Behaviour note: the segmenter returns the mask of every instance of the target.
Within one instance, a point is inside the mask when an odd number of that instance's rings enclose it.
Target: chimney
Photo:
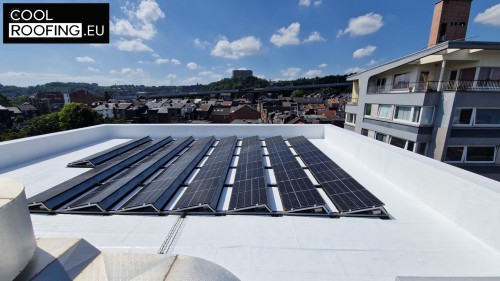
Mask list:
[[[466,37],[467,27],[471,8],[472,0],[441,0],[435,4],[433,17],[428,46],[431,47],[443,42],[453,40],[464,40]]]

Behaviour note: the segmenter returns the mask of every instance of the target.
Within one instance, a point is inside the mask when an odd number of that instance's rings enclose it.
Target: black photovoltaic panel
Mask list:
[[[142,138],[128,141],[124,143],[103,151],[86,157],[76,161],[72,162],[67,165],[69,167],[82,167],[89,168],[94,167],[112,158],[152,140],[149,136]]]
[[[215,137],[207,137],[197,141],[165,170],[121,207],[120,206],[119,211],[126,211],[137,210],[141,208],[150,209],[157,211],[161,210],[177,191],[182,182],[187,178],[196,165],[202,158],[215,141]]]
[[[194,140],[192,137],[175,140],[168,144],[163,148],[159,149],[156,154],[143,160],[139,165],[135,165],[128,171],[120,176],[120,178],[109,184],[101,186],[86,194],[65,208],[69,210],[81,210],[86,208],[97,209],[104,211],[106,211],[118,202],[134,189],[142,182],[152,175],[173,158]]]
[[[321,185],[330,199],[331,199],[339,211],[344,213],[362,210],[367,210],[382,207],[384,204],[348,174],[333,161],[303,136],[289,138],[288,140],[302,160],[308,167],[313,175]]]
[[[236,168],[235,178],[229,205],[229,211],[236,210],[247,209],[255,207],[263,207],[263,206],[269,210],[268,203],[265,177],[264,176],[264,169],[262,161],[262,155],[261,142],[259,136],[254,136],[243,139],[239,156],[238,164]]]
[[[265,140],[269,156],[276,179],[280,195],[283,205],[284,211],[296,211],[320,208],[324,209],[325,203],[321,196],[287,145],[280,135],[272,138],[266,138]]]
[[[123,154],[108,161],[91,170],[51,188],[32,197],[27,200],[30,208],[35,209],[40,208],[50,210],[54,210],[66,203],[67,203],[84,193],[88,191],[97,184],[111,177],[125,168],[140,160],[171,141],[170,136],[160,140],[145,144],[133,150]]]
[[[217,203],[222,192],[224,183],[237,142],[236,136],[221,139],[215,147],[212,153],[207,160],[196,176],[186,189],[174,208],[175,211],[179,211],[197,208],[207,208],[212,211],[216,211]]]

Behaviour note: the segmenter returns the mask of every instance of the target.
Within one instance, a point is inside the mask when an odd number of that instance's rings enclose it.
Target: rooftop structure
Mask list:
[[[500,93],[500,42],[479,42],[449,41],[395,60],[369,70],[348,77],[354,83],[351,102],[346,106],[346,124],[345,128],[378,140],[442,161],[500,180],[500,159],[497,154],[500,144],[500,101],[497,97]]]
[[[428,45],[429,48],[445,41],[460,40],[465,40],[470,12],[471,8],[472,0],[441,0],[435,4],[433,17],[430,34]]]
[[[97,208],[80,209],[72,208],[33,208],[35,200],[28,200],[32,206],[32,219],[35,237],[57,237],[82,238],[103,252],[185,255],[202,258],[220,265],[242,280],[356,280],[403,280],[407,277],[483,277],[500,276],[500,238],[497,234],[500,224],[497,218],[500,208],[500,186],[497,182],[437,161],[328,125],[105,125],[0,143],[0,177],[14,178],[24,183],[27,198],[39,198],[49,190],[94,171],[95,177],[100,166],[117,157],[123,162],[140,153],[149,154],[149,158],[138,160],[127,170],[107,183],[102,181],[100,191],[78,195],[60,206],[77,206],[80,198],[102,198],[94,203],[112,215],[89,217],[88,212],[96,212]],[[155,210],[134,202],[151,188],[153,181],[134,185],[132,176],[153,170],[157,163],[165,173],[175,170],[188,175],[165,205],[169,212],[127,213],[139,205],[141,209]],[[363,212],[343,212],[342,195],[329,196],[328,187],[334,189],[342,180],[331,178],[338,169],[330,166],[323,172],[318,171],[332,162],[344,171],[342,178],[358,187],[348,189],[352,192],[366,193],[361,186],[385,205]],[[314,208],[304,209],[296,206],[287,190],[292,190],[299,197],[292,181],[300,182],[301,192],[318,192],[303,197]],[[270,177],[256,173],[249,190],[243,188],[254,170],[273,170],[275,184],[269,182]],[[116,204],[107,199],[121,190],[128,194],[117,203],[125,208],[112,210]],[[191,204],[208,194],[213,190],[218,202],[212,200],[205,205]],[[246,197],[258,212],[231,212],[235,207],[247,205]],[[129,145],[136,147],[118,155],[111,155],[118,150],[126,150]],[[67,167],[68,162],[85,167],[79,168]],[[122,186],[117,189],[104,189],[118,183]],[[34,210],[60,214],[48,216]],[[213,179],[213,184],[203,185],[206,179]],[[377,210],[386,212],[387,216],[377,215]],[[156,152],[152,146],[164,146]],[[168,175],[154,172],[159,177]]]

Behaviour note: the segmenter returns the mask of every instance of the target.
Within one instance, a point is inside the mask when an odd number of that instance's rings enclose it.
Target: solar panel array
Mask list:
[[[149,208],[157,211],[161,210],[177,191],[182,182],[188,177],[192,170],[205,154],[215,141],[215,137],[207,137],[197,141],[173,163],[146,186],[119,209],[121,211],[127,211],[136,210],[143,207],[146,211]]]
[[[282,214],[281,207],[285,213],[305,212],[311,214],[327,213],[329,209],[325,201],[333,203],[341,213],[386,214],[382,202],[360,184],[304,137],[289,138],[288,142],[292,145],[298,156],[293,154],[289,146],[281,136],[266,138],[263,144],[258,135],[241,139],[241,146],[236,150],[238,140],[236,136],[223,138],[218,141],[213,136],[195,140],[192,136],[174,140],[170,137],[154,140],[147,137],[130,141],[74,162],[81,166],[88,165],[96,166],[92,169],[28,199],[30,210],[40,212],[136,212],[149,213],[208,212],[228,212],[277,213]],[[233,158],[238,159],[235,169],[228,172]],[[264,162],[271,163],[270,167],[264,167],[263,150],[269,152]],[[227,192],[223,192],[226,179],[232,178],[227,183]],[[239,155],[235,157],[235,151],[239,151]],[[338,214],[335,209],[330,214]],[[317,188],[312,181],[319,183]],[[270,183],[265,183],[268,176]]]
[[[378,208],[384,205],[381,201],[360,184],[314,145],[306,137],[301,136],[290,138],[288,140],[298,154],[325,191],[328,196],[333,202],[339,211],[344,212],[351,212]]]
[[[229,206],[229,211],[247,210],[251,208],[258,208],[263,207],[269,211],[267,193],[267,187],[264,175],[264,169],[262,161],[262,151],[260,138],[258,136],[254,136],[243,139],[236,169],[235,178],[232,190]]]
[[[89,168],[94,167],[109,160],[110,159],[139,146],[143,144],[151,141],[152,140],[149,136],[142,138],[128,141],[124,143],[103,151],[84,158],[70,163],[66,166],[71,167],[82,167]]]
[[[231,159],[233,155],[237,141],[236,136],[221,139],[215,147],[212,153],[191,183],[190,183],[185,192],[176,205],[174,210],[179,211],[195,208],[207,209],[211,211],[216,211],[216,207],[223,188],[224,183],[230,164]]]
[[[285,211],[298,211],[302,210],[324,208],[325,202],[293,154],[281,136],[275,136],[277,137],[267,138],[265,140],[269,153],[269,157],[273,168],[282,202]]]
[[[113,158],[95,168],[80,175],[53,187],[28,199],[30,209],[41,209],[54,210],[65,204],[93,188],[97,184],[111,177],[125,168],[145,157],[166,144],[172,140],[169,136],[163,139],[144,144],[135,149],[121,155]]]
[[[172,142],[166,145],[164,148],[160,149],[154,154],[135,165],[125,173],[123,173],[119,179],[94,189],[66,207],[66,209],[70,210],[86,208],[96,208],[105,211],[109,209],[129,193],[139,186],[138,185],[153,174],[164,165],[172,159],[194,139],[190,138],[184,138]]]

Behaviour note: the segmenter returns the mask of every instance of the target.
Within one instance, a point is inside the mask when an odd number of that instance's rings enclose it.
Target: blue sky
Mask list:
[[[427,44],[435,0],[250,0],[169,0],[133,1],[110,1],[110,44],[104,45],[76,44],[0,44],[0,83],[4,85],[28,86],[57,81],[66,82],[94,82],[102,85],[125,84],[150,85],[150,86],[204,84],[231,76],[232,69],[252,69],[255,76],[270,80],[286,80],[299,78],[342,74],[368,68],[425,48]],[[473,41],[500,41],[500,0],[477,0],[473,1],[467,36]],[[44,2],[44,1],[17,1],[5,2]],[[72,2],[51,0],[46,2]]]

